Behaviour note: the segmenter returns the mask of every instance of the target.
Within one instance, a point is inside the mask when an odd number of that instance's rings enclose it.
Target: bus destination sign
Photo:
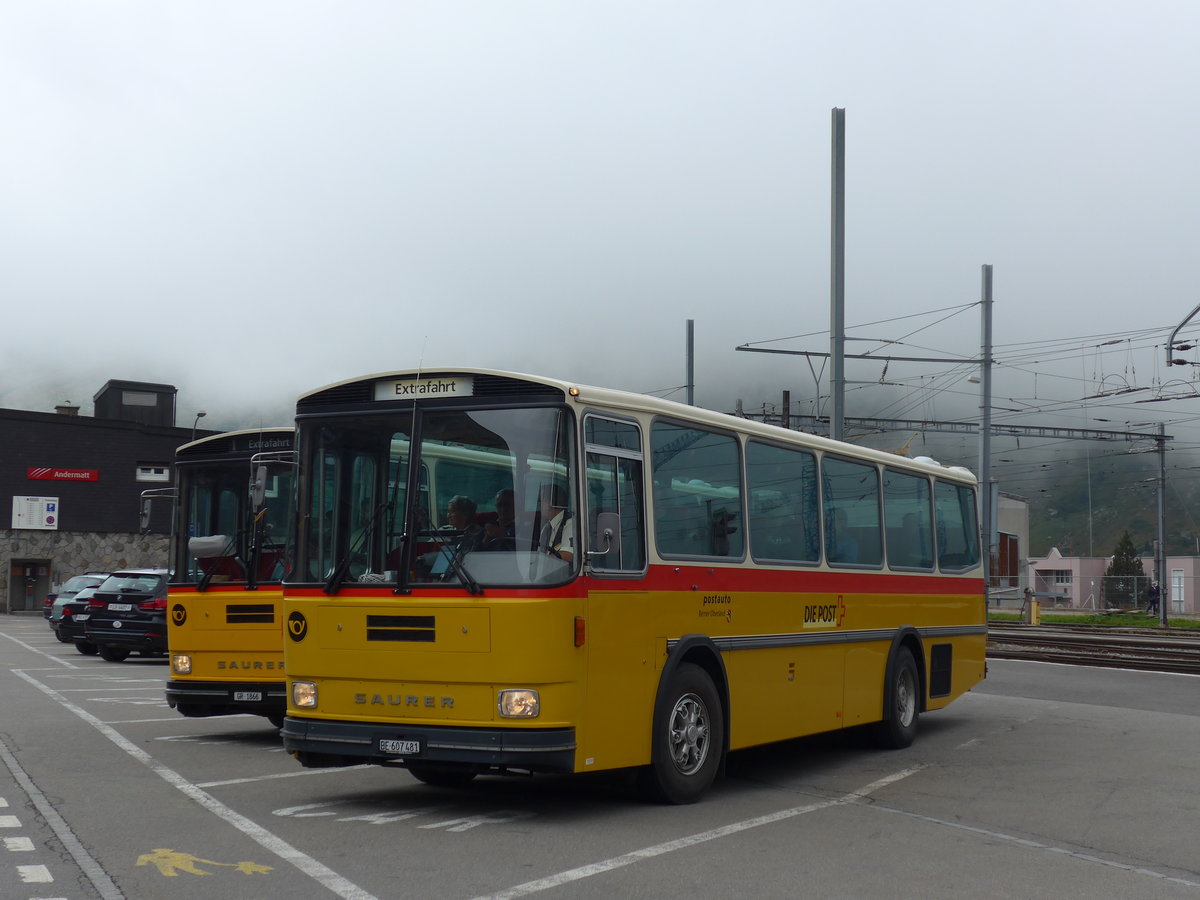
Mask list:
[[[473,396],[473,376],[455,375],[446,377],[428,377],[397,379],[377,382],[375,386],[375,401],[402,399],[418,399]]]

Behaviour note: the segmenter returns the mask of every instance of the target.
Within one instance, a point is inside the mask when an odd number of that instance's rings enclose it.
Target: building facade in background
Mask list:
[[[1113,557],[1064,557],[1057,548],[1052,548],[1047,557],[1029,560],[1029,588],[1045,608],[1066,608],[1100,610],[1118,608],[1147,607],[1147,590],[1154,576],[1154,559],[1150,556],[1141,557],[1145,577],[1140,578],[1110,577],[1105,575]],[[1168,614],[1188,615],[1197,613],[1197,577],[1200,573],[1200,556],[1167,556],[1166,561],[1167,584],[1161,590]]]
[[[0,581],[0,613],[40,612],[44,597],[72,575],[88,571],[111,571],[122,568],[167,566],[171,504],[156,504],[144,533],[140,522],[142,490],[172,486],[175,449],[192,438],[193,429],[175,427],[176,389],[169,385],[111,380],[93,397],[95,416],[80,416],[78,407],[63,404],[53,413],[0,409],[0,492],[3,514],[0,520],[0,559],[7,577]]]

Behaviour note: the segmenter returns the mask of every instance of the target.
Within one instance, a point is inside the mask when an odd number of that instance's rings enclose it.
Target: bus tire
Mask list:
[[[872,736],[876,745],[886,749],[902,749],[912,745],[917,732],[920,707],[920,678],[912,652],[908,647],[902,646],[897,649],[884,686],[885,718],[873,727]]]
[[[429,764],[410,764],[405,768],[419,781],[430,786],[447,788],[460,787],[465,785],[474,779],[477,773],[475,769],[467,766],[460,766]]]
[[[661,702],[656,708],[652,733],[651,766],[642,773],[642,790],[653,799],[670,804],[695,803],[711,785],[718,771],[724,744],[724,718],[720,697],[708,673],[698,665],[683,662],[671,677]]]

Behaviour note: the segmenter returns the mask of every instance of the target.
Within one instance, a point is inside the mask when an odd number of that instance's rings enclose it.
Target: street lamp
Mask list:
[[[192,430],[191,440],[195,442],[196,436],[197,424],[202,417],[206,416],[206,411],[202,410],[197,412],[193,423]]]

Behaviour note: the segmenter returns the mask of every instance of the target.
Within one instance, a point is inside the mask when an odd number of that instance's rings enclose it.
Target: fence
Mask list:
[[[1072,578],[1058,572],[1055,576],[1036,575],[1031,579],[1023,576],[1015,585],[1010,578],[993,578],[988,592],[990,609],[1020,609],[1026,598],[1026,591],[1041,604],[1043,610],[1066,609],[1102,611],[1116,609],[1147,609],[1150,600],[1149,591],[1152,581],[1149,576],[1087,576]],[[1200,608],[1197,601],[1197,578],[1169,571],[1167,583],[1161,593],[1169,614],[1185,615],[1196,614]]]

